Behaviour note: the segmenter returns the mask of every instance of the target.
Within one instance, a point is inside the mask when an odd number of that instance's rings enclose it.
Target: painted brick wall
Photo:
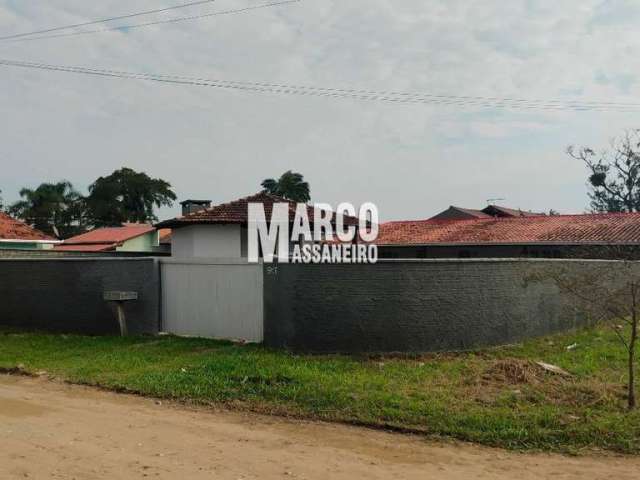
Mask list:
[[[42,259],[0,260],[0,325],[59,332],[90,334],[118,334],[118,328],[112,308],[103,300],[103,291],[108,290],[138,291],[139,297],[137,301],[127,302],[125,310],[130,333],[157,333],[159,329],[159,278],[157,261],[153,259]]]
[[[113,251],[107,252],[80,252],[64,251],[49,249],[8,249],[0,248],[0,259],[39,258],[97,258],[132,258],[158,256],[168,256],[166,252],[117,252]]]
[[[484,346],[504,344],[568,329],[586,324],[589,320],[563,298],[551,280],[533,283],[524,281],[534,272],[546,269],[570,268],[579,273],[581,269],[603,268],[607,262],[588,261],[527,260],[453,260],[383,261],[375,265],[301,265],[281,264],[276,267],[265,265],[265,343],[272,347],[284,347],[300,351],[327,352],[418,352],[467,349]]]

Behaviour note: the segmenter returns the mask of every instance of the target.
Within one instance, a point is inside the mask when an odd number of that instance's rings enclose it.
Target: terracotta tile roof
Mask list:
[[[99,228],[83,234],[75,236],[65,240],[62,244],[54,247],[55,250],[76,251],[94,251],[98,252],[103,251],[113,250],[124,242],[155,230],[152,225],[142,224],[124,224],[120,227],[111,227]]]
[[[143,224],[127,224],[120,227],[108,227],[95,229],[86,233],[69,238],[64,241],[65,245],[76,244],[99,243],[117,243],[125,241],[155,230],[154,226]]]
[[[10,216],[0,211],[0,239],[5,240],[14,240],[55,241],[56,239],[42,232],[31,227],[25,223]]]
[[[171,244],[172,242],[172,230],[168,228],[166,228],[158,230],[159,236],[159,243],[162,244]]]
[[[248,203],[263,203],[265,214],[267,220],[271,218],[273,203],[285,203],[289,204],[289,215],[290,221],[294,220],[297,203],[265,192],[260,193],[233,201],[221,204],[196,212],[180,217],[158,223],[155,227],[162,228],[174,228],[197,224],[246,224],[248,221]],[[357,225],[358,218],[345,216],[345,224],[352,225]],[[312,205],[308,205],[307,209],[310,222],[313,222],[313,213],[314,209]]]
[[[541,216],[464,220],[426,220],[389,222],[381,225],[379,236],[375,243],[382,245],[434,244],[504,244],[523,243],[527,244],[544,243],[556,244],[595,243],[610,243],[631,244],[640,243],[640,213],[619,213],[617,214],[596,214]]]

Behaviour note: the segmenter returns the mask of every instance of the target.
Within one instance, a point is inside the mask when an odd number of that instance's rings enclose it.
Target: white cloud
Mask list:
[[[315,200],[337,203],[344,200],[377,202],[384,218],[425,217],[453,203],[474,208],[491,196],[507,196],[507,204],[523,208],[581,211],[587,203],[582,167],[564,157],[564,147],[573,142],[605,147],[609,138],[636,124],[634,114],[582,112],[510,111],[451,106],[375,104],[348,100],[243,93],[0,67],[0,162],[5,200],[15,200],[20,186],[67,177],[80,187],[124,164],[172,181],[180,197],[196,196],[222,201],[257,191],[260,181],[292,167],[310,179]],[[624,20],[637,14],[636,2],[589,0],[534,1],[464,0],[304,0],[298,4],[136,30],[29,42],[0,43],[0,58],[227,79],[459,95],[552,99],[636,101],[640,68],[640,44],[633,24]],[[7,34],[152,8],[159,4],[155,0],[87,2],[70,0],[46,3],[0,0],[0,33]],[[162,18],[259,4],[259,0],[243,1],[220,0],[213,5],[168,13]]]

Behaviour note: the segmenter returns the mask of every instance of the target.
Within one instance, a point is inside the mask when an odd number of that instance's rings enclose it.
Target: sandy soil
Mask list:
[[[541,454],[520,454],[459,443],[437,443],[414,437],[346,426],[288,420],[241,413],[193,409],[128,395],[122,395],[40,379],[0,375],[0,478],[115,479],[153,478],[190,480],[199,479],[267,479],[278,478],[317,479],[501,479],[590,479],[613,478],[619,480],[640,478],[640,458],[607,456],[589,457],[569,457]]]

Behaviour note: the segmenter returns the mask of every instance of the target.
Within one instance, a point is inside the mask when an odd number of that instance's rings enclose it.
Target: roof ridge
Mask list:
[[[484,219],[399,221],[386,223],[381,226],[381,234],[378,240],[379,244],[433,244],[522,243],[545,243],[556,242],[560,244],[564,242],[590,243],[599,242],[624,242],[636,245],[640,244],[640,212],[627,212],[595,213],[590,213],[543,216],[496,218]]]
[[[145,224],[140,225],[127,225],[100,227],[71,237],[64,240],[63,244],[69,245],[98,244],[113,244],[133,239],[157,230],[153,225]],[[100,238],[100,234],[109,231],[128,231],[131,233],[124,238]],[[99,238],[94,240],[96,236],[97,234]]]
[[[298,202],[261,190],[263,191],[228,202],[223,203],[185,215],[162,221],[155,224],[156,228],[176,228],[180,226],[192,224],[246,224],[248,220],[247,204],[252,202],[261,203],[265,206],[265,213],[272,214],[271,210],[275,204],[282,203],[288,207],[290,221],[294,218],[299,205],[303,205],[307,210],[307,214],[311,215],[315,205],[308,202]],[[341,214],[345,222],[351,225],[358,225],[358,217]],[[331,213],[333,222],[338,213],[332,208]]]
[[[219,208],[224,208],[236,204],[240,202],[245,202],[249,203],[250,199],[262,195],[266,196],[273,200],[277,200],[282,201],[289,203],[294,203],[294,202],[283,197],[278,196],[270,193],[265,190],[259,192],[233,200],[224,202],[199,210],[192,212],[182,216],[182,218],[186,218],[207,212],[212,211]]]
[[[598,218],[624,216],[639,216],[640,212],[605,212],[603,213],[579,213],[569,214],[545,215],[547,214],[530,216],[508,217],[475,218],[453,219],[439,219],[435,218],[406,220],[393,220],[383,223],[387,224],[396,223],[446,223],[469,222],[489,222],[494,221],[498,222],[519,221],[538,221],[546,219],[552,219],[576,217],[587,218]]]

